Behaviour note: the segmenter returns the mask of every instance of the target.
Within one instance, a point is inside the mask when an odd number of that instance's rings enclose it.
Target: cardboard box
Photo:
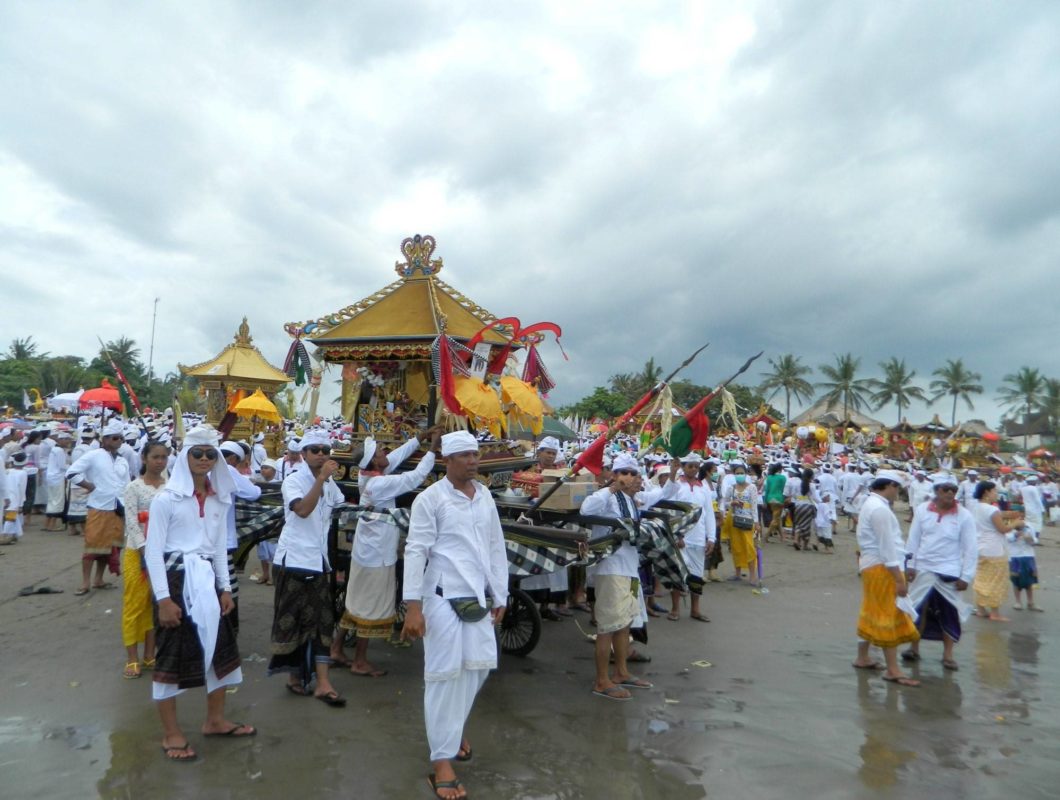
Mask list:
[[[543,509],[565,511],[574,511],[579,510],[583,502],[595,489],[595,483],[591,481],[574,481],[563,485],[554,492],[539,508]],[[551,486],[543,481],[541,491],[545,492]]]

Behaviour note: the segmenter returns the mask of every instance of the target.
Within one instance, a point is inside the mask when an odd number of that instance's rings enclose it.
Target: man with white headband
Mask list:
[[[706,557],[716,544],[716,525],[713,512],[715,497],[711,483],[699,480],[699,471],[703,461],[702,457],[693,452],[680,458],[681,472],[675,480],[677,492],[673,500],[699,505],[702,510],[700,518],[694,527],[686,533],[682,541],[684,557],[689,570],[689,591],[691,598],[690,618],[706,623],[711,620],[699,610],[705,574],[704,570]],[[680,619],[681,592],[675,589],[671,593],[672,602],[668,620],[675,621]]]
[[[427,777],[438,798],[457,798],[467,796],[451,762],[471,760],[471,745],[462,735],[475,698],[491,670],[497,667],[497,644],[494,628],[503,618],[508,596],[507,554],[497,507],[487,488],[476,480],[480,450],[474,435],[461,431],[442,436],[441,453],[446,466],[446,476],[425,489],[413,502],[405,551],[403,594],[407,607],[402,639],[424,638],[425,720],[433,772]]]
[[[933,477],[934,498],[917,506],[906,544],[907,560],[906,574],[909,581],[909,598],[918,613],[917,626],[922,640],[943,641],[942,666],[948,670],[955,671],[959,668],[953,657],[954,647],[961,637],[961,625],[971,614],[972,606],[961,599],[959,593],[968,588],[975,576],[978,559],[976,522],[973,514],[955,500],[959,485],[955,476],[940,474]],[[915,640],[902,655],[904,662],[920,661],[919,643]]]
[[[628,542],[624,542],[598,563],[595,570],[595,612],[597,630],[593,695],[614,700],[628,700],[632,697],[629,688],[650,689],[652,684],[629,673],[627,664],[630,626],[642,615],[639,580],[640,553]],[[581,507],[581,514],[639,521],[640,513],[661,500],[670,499],[677,494],[677,481],[669,480],[665,487],[638,493],[641,482],[640,466],[634,456],[623,452],[615,456],[612,465],[614,481],[586,498]],[[593,537],[610,534],[610,528],[603,526],[593,526]],[[609,664],[612,651],[614,655],[614,675],[609,674]],[[676,473],[677,461],[671,466],[671,479]]]
[[[253,501],[261,496],[261,487],[251,482],[250,478],[238,469],[238,465],[245,459],[245,450],[240,443],[232,441],[224,441],[219,448],[234,486],[233,493],[234,498]],[[227,562],[231,585],[231,591],[234,607],[228,617],[237,636],[239,632],[239,589],[238,578],[235,572],[234,554],[238,546],[235,503],[233,501],[228,508],[226,519],[226,536]]]
[[[362,519],[357,522],[346,589],[345,610],[339,626],[345,630],[356,630],[355,657],[349,665],[352,674],[363,677],[383,677],[387,671],[378,669],[367,660],[367,650],[370,639],[391,637],[396,616],[396,567],[400,530],[391,519]],[[430,429],[430,448],[413,470],[399,474],[391,474],[420,447],[420,440],[414,437],[390,453],[372,438],[366,439],[362,447],[352,455],[359,468],[358,483],[360,505],[369,506],[376,511],[395,508],[397,498],[416,489],[434,468],[435,452],[441,445],[441,427]],[[332,660],[342,663],[341,638],[337,636],[332,645]]]
[[[280,481],[285,480],[288,475],[294,471],[304,466],[301,451],[301,442],[300,438],[293,437],[288,440],[287,450],[277,469],[277,476]]]
[[[331,457],[331,440],[326,432],[318,429],[307,432],[302,440],[305,467],[290,474],[281,484],[286,519],[274,554],[273,573],[276,586],[268,674],[288,673],[287,690],[295,695],[308,696],[310,685],[315,678],[314,697],[332,707],[343,707],[347,702],[332,685],[329,678],[330,650],[335,629],[335,615],[328,554],[328,536],[334,507],[344,502],[344,496],[332,477],[340,467]]]
[[[201,732],[207,736],[243,737],[257,734],[252,726],[229,721],[224,715],[225,687],[241,683],[242,677],[235,635],[227,617],[233,608],[227,564],[225,519],[233,487],[228,471],[219,455],[217,431],[205,426],[189,430],[168,482],[151,503],[145,559],[158,609],[157,648],[152,690],[163,724],[162,750],[170,760],[188,761],[197,756],[177,722],[176,697],[187,689],[205,685],[207,693],[207,716]]]
[[[96,564],[95,580],[90,588],[104,589],[113,586],[103,581],[103,573],[113,549],[124,544],[124,520],[120,500],[130,479],[129,464],[118,454],[123,442],[124,426],[119,419],[112,419],[101,431],[101,448],[88,451],[68,468],[66,476],[70,483],[89,491],[87,516],[84,533],[84,554],[82,560],[82,585],[75,595],[80,596],[89,593],[92,564]]]
[[[48,499],[46,514],[45,530],[60,531],[64,525],[64,511],[66,495],[66,471],[70,464],[70,455],[73,445],[73,437],[69,431],[58,431],[55,436],[55,444],[49,451],[47,465],[43,471],[44,483],[47,488]]]
[[[533,596],[540,600],[540,614],[543,619],[551,621],[559,621],[563,618],[573,616],[567,605],[567,595],[569,584],[567,569],[561,569],[523,579],[519,587],[526,591],[535,593]],[[544,470],[556,468],[561,446],[556,437],[546,436],[537,445],[537,463],[527,471],[540,473]]]

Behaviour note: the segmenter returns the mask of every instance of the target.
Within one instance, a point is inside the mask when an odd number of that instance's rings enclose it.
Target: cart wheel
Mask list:
[[[526,591],[516,588],[510,591],[506,611],[500,626],[499,638],[502,652],[521,657],[528,655],[535,647],[540,637],[541,629],[541,617],[537,605]]]

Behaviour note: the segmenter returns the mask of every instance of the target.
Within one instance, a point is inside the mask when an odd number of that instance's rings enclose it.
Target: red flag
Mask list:
[[[438,360],[438,398],[451,413],[458,416],[463,415],[463,410],[455,394],[455,388],[453,375],[452,356],[447,335],[443,334],[439,337]]]
[[[613,437],[613,433],[619,430],[624,426],[656,396],[661,389],[661,384],[650,390],[619,418],[584,451],[580,454],[575,464],[571,469],[571,474],[575,474],[581,469],[585,469],[595,475],[599,475],[603,467],[602,462],[604,449],[607,443]]]

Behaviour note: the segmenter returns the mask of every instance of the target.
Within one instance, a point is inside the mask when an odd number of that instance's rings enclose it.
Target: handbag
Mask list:
[[[453,610],[461,621],[474,623],[483,619],[490,611],[493,607],[493,597],[486,597],[486,607],[482,606],[475,597],[460,597],[458,598],[450,598],[448,601]]]
[[[754,518],[750,508],[750,503],[736,497],[733,503],[733,527],[739,530],[752,530],[754,527]]]

